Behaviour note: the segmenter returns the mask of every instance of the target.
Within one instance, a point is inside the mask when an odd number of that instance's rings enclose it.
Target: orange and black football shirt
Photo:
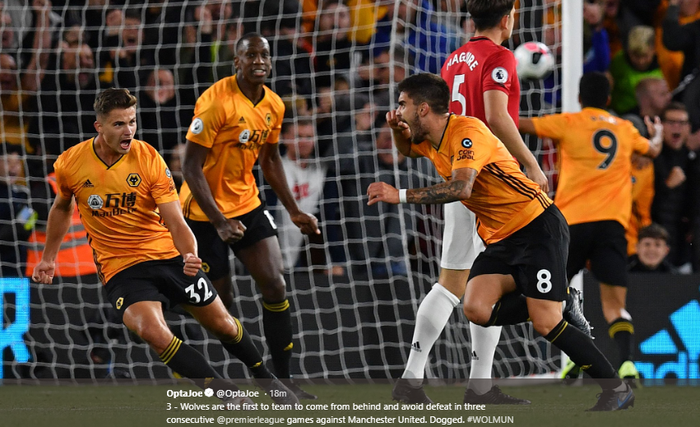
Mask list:
[[[253,173],[253,168],[263,144],[278,142],[285,109],[283,102],[272,90],[265,86],[263,99],[255,105],[240,91],[235,75],[218,81],[203,93],[196,103],[193,121],[187,133],[187,140],[210,149],[203,166],[203,172],[218,207],[225,217],[230,218],[247,213],[260,205],[259,193]],[[197,221],[208,221],[207,217],[196,202],[186,181],[181,188],[180,199],[185,217]]]
[[[557,114],[532,119],[537,135],[554,139],[557,143],[560,156],[560,173],[555,202],[566,218],[569,225],[608,220],[615,220],[627,228],[632,208],[631,156],[633,152],[644,154],[649,150],[649,141],[640,135],[631,122],[613,116],[604,110],[593,108],[584,108],[581,112]]]
[[[179,200],[173,180],[164,160],[152,146],[142,141],[133,140],[130,151],[109,167],[95,154],[94,138],[72,147],[59,156],[54,165],[59,195],[68,200],[74,196],[93,251],[96,265],[102,282],[106,284],[116,273],[141,262],[173,258],[179,255],[169,231],[163,224],[156,205]]]
[[[461,202],[477,216],[477,231],[487,245],[503,240],[528,224],[553,203],[541,190],[539,186],[525,176],[520,170],[517,163],[500,140],[477,118],[451,115],[439,146],[436,150],[428,140],[411,146],[412,151],[428,158],[432,161],[438,172],[446,181],[450,181],[453,169],[470,168],[476,170],[478,174],[473,185],[471,197]]]

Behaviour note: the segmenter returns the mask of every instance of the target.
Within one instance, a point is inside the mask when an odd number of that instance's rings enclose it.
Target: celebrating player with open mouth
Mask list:
[[[483,326],[515,324],[531,319],[536,331],[567,354],[599,382],[604,391],[591,411],[607,411],[624,409],[635,404],[632,388],[621,381],[609,362],[593,343],[592,339],[563,319],[561,301],[565,300],[567,289],[566,270],[569,236],[567,224],[562,214],[540,187],[524,175],[502,142],[477,118],[452,115],[448,111],[450,89],[441,77],[425,73],[408,77],[399,84],[399,108],[387,114],[397,149],[406,156],[429,158],[446,182],[425,188],[400,190],[379,181],[368,187],[369,205],[380,202],[433,204],[460,201],[476,215],[478,232],[486,245],[485,251],[478,255],[471,270],[465,293],[465,314],[470,321]]]
[[[174,335],[165,322],[162,309],[180,305],[215,336],[220,339],[223,347],[241,360],[278,404],[299,403],[294,394],[267,370],[255,345],[238,320],[228,313],[211,283],[201,271],[202,261],[197,255],[197,242],[182,215],[174,182],[164,160],[153,147],[145,142],[133,139],[136,131],[136,98],[125,89],[108,89],[98,95],[94,105],[97,117],[95,125],[98,135],[65,151],[54,164],[58,191],[48,219],[46,243],[41,262],[35,268],[32,277],[36,282],[50,284],[54,276],[56,255],[69,226],[76,202],[94,254],[98,272],[112,306],[127,327],[147,343],[170,369],[202,386],[221,376],[213,369],[203,355]]]

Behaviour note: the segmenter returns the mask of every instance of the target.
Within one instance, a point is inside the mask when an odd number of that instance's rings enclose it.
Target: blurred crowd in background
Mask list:
[[[268,86],[283,98],[287,108],[280,146],[292,191],[302,208],[319,216],[323,235],[306,242],[275,205],[273,192],[265,192],[278,222],[286,269],[305,267],[336,275],[348,274],[348,269],[368,270],[377,275],[407,275],[406,250],[414,254],[425,251],[430,239],[402,242],[402,232],[430,235],[433,231],[391,204],[367,206],[363,196],[369,183],[380,179],[403,188],[426,185],[413,171],[421,167],[392,150],[391,133],[383,118],[393,103],[392,84],[417,71],[438,72],[446,56],[467,40],[473,32],[464,0],[302,0],[258,1],[0,0],[0,94],[2,99],[0,133],[0,246],[2,277],[26,277],[42,248],[45,222],[53,195],[53,161],[66,149],[95,135],[92,105],[97,92],[109,87],[127,88],[138,97],[138,138],[155,146],[166,159],[178,184],[182,181],[180,166],[186,134],[198,96],[216,80],[234,74],[235,41],[246,32],[259,32],[269,40],[274,68]],[[630,255],[636,253],[636,230],[656,222],[670,251],[667,260],[673,271],[688,273],[700,270],[700,78],[700,0],[585,0],[584,5],[584,70],[607,72],[613,84],[611,111],[634,122],[644,135],[643,116],[660,116],[664,127],[664,148],[657,160],[636,160],[634,175],[635,202],[629,242]],[[535,39],[548,45],[560,64],[562,0],[517,0],[517,28],[510,46]],[[77,221],[64,247],[65,262],[75,269],[63,275],[83,275],[95,273],[86,238]],[[525,102],[521,115],[536,114],[536,107],[558,111],[560,104],[560,72],[556,72],[540,83],[545,94],[541,105]],[[542,156],[542,163],[551,162],[552,188],[556,185],[556,161]],[[548,145],[545,140],[533,146],[539,156]]]

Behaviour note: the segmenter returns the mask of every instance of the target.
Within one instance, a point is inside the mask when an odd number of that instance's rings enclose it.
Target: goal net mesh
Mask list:
[[[425,187],[441,181],[426,159],[405,159],[397,154],[382,118],[396,104],[395,82],[419,70],[437,72],[448,53],[468,39],[464,1],[401,1],[347,0],[347,7],[312,1],[126,1],[54,2],[50,19],[51,46],[35,52],[36,15],[26,2],[4,1],[4,12],[11,17],[0,29],[15,32],[11,51],[20,71],[2,69],[8,80],[3,80],[3,148],[18,139],[27,193],[27,203],[38,213],[37,230],[44,230],[53,192],[47,177],[58,154],[74,144],[94,136],[92,104],[96,93],[110,86],[126,87],[139,97],[137,138],[156,146],[177,176],[180,152],[198,95],[218,79],[232,75],[235,41],[243,34],[255,30],[269,39],[274,69],[268,85],[284,99],[287,109],[286,125],[303,123],[305,116],[313,118],[316,145],[309,159],[294,162],[290,153],[298,150],[283,133],[281,144],[286,167],[295,171],[292,193],[319,221],[321,236],[300,238],[258,169],[259,186],[279,229],[294,330],[293,374],[305,378],[398,378],[409,354],[417,306],[438,277],[443,218],[441,206],[367,204],[366,191],[370,182],[383,181],[401,188]],[[59,378],[101,378],[105,377],[166,378],[172,375],[153,352],[117,320],[94,273],[57,277],[52,285],[29,284],[30,325],[23,338],[31,356],[27,364],[16,361],[9,345],[3,349],[4,377]],[[560,355],[527,324],[505,327],[495,357],[494,376],[503,377],[548,373],[558,369]],[[459,305],[434,348],[427,369],[428,377],[456,380],[468,378],[470,359],[469,327]],[[559,1],[519,0],[517,22],[510,46],[529,40],[545,41],[555,52],[560,44],[557,28]],[[181,310],[165,312],[170,329],[201,352],[225,376],[243,378],[249,375],[240,362],[227,355],[217,341]],[[230,312],[239,318],[269,361],[263,333],[260,294],[244,266],[231,255],[235,302]],[[561,76],[559,66],[547,81],[522,81],[521,115],[534,116],[555,112]],[[24,71],[34,58],[46,58],[46,69],[36,88],[11,111],[9,93],[26,83]],[[25,239],[16,231],[1,243],[17,256],[43,248],[36,238]],[[553,173],[553,151],[535,139],[527,141],[546,169]],[[20,309],[8,293],[3,306],[4,326],[14,323]],[[89,271],[92,259],[81,258],[75,248],[76,271]],[[2,275],[10,278],[13,262],[4,257]],[[12,226],[20,219],[12,212],[0,225]],[[11,205],[19,200],[11,194],[0,202]],[[352,29],[343,31],[346,12]],[[9,127],[10,118],[20,126]]]

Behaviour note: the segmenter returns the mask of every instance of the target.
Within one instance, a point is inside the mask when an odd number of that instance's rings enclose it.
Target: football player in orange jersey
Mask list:
[[[203,355],[174,335],[165,322],[162,309],[180,305],[222,342],[223,347],[241,360],[277,403],[299,403],[294,394],[267,370],[255,345],[238,320],[227,312],[211,283],[202,272],[196,239],[183,218],[171,174],[164,161],[155,149],[145,142],[133,139],[136,131],[136,98],[125,89],[107,89],[98,95],[94,105],[97,116],[95,125],[98,135],[65,151],[54,163],[58,192],[48,217],[45,248],[41,260],[31,276],[38,283],[51,284],[55,271],[55,261],[62,241],[71,224],[71,219],[76,203],[92,249],[98,272],[111,304],[124,324],[150,346],[170,369],[202,386],[221,387],[209,381],[220,377]]]
[[[556,140],[561,162],[559,180],[555,201],[567,220],[571,235],[566,275],[569,280],[590,262],[591,270],[596,279],[600,281],[600,293],[604,317],[609,324],[609,335],[617,343],[621,360],[619,371],[621,377],[640,378],[633,362],[634,332],[631,315],[626,311],[627,277],[627,245],[625,230],[629,224],[632,208],[632,153],[656,158],[661,149],[662,135],[660,118],[656,118],[654,123],[646,116],[645,121],[651,140],[642,137],[632,123],[614,116],[605,110],[610,98],[610,82],[603,73],[586,73],[580,80],[579,100],[583,109],[577,113],[564,113],[529,119],[520,118],[520,131]],[[564,371],[564,376],[577,376],[577,370],[571,363]]]
[[[292,221],[305,234],[319,234],[317,218],[300,210],[287,184],[278,147],[279,138],[284,112],[282,100],[264,84],[271,71],[270,47],[267,40],[257,33],[243,35],[236,45],[235,75],[218,81],[203,93],[196,103],[193,121],[187,134],[186,153],[182,168],[185,180],[180,197],[184,215],[200,244],[204,269],[228,308],[233,304],[233,288],[229,260],[230,249],[247,268],[262,294],[264,332],[276,374],[283,379],[289,379],[293,345],[290,306],[286,296],[286,285],[283,275],[283,261],[273,218],[261,200],[253,172],[254,165],[257,160],[266,179],[289,214]],[[289,385],[300,398],[316,399],[289,381]]]
[[[612,367],[590,338],[563,319],[561,302],[567,294],[566,266],[569,232],[563,215],[536,183],[526,177],[501,141],[478,118],[449,115],[449,87],[440,77],[430,74],[417,74],[402,81],[398,87],[400,93],[397,110],[387,113],[397,148],[404,156],[429,158],[446,182],[425,188],[399,190],[381,181],[368,186],[369,205],[380,202],[433,204],[460,201],[477,216],[477,231],[486,244],[486,249],[478,255],[471,270],[464,297],[464,313],[471,322],[484,326],[520,323],[530,318],[535,329],[550,342],[568,354],[599,382],[603,390],[591,411],[609,411],[628,408],[634,404],[634,395],[630,386],[621,381]]]
[[[469,41],[449,55],[442,67],[441,74],[451,91],[450,113],[475,117],[483,121],[525,167],[529,177],[541,186],[544,192],[548,192],[548,182],[536,159],[525,144],[517,130],[520,100],[520,87],[513,53],[501,44],[511,37],[515,23],[514,0],[468,0],[466,5],[476,31]],[[411,347],[404,372],[392,391],[392,398],[407,403],[431,403],[422,388],[425,368],[433,346],[463,295],[473,261],[485,247],[476,232],[475,216],[459,202],[444,204],[444,224],[439,278],[423,299],[418,308]],[[494,356],[503,327],[497,326],[486,328],[469,322],[470,355],[469,380],[464,402],[472,404],[530,404],[530,401],[505,394],[491,382]],[[579,309],[571,294],[567,300],[565,318],[572,322],[571,311]],[[580,321],[572,324],[582,324],[587,322],[582,315],[577,317]]]

